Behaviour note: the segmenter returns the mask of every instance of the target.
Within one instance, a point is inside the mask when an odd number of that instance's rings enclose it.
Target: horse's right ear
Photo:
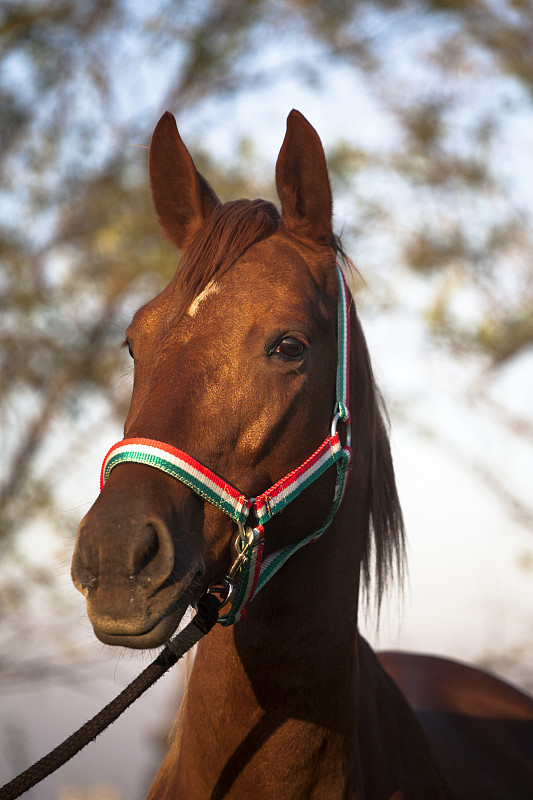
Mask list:
[[[161,224],[167,236],[181,250],[192,238],[206,217],[208,217],[219,203],[217,196],[207,182],[196,169],[195,165],[178,132],[174,116],[167,111],[159,120],[153,135],[150,149],[149,170],[154,204]]]

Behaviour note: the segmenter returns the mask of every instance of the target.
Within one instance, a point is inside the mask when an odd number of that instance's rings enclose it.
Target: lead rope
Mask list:
[[[14,800],[56,771],[75,755],[113,722],[136,700],[211,630],[217,620],[220,603],[214,596],[205,594],[197,606],[197,614],[181,632],[167,643],[157,658],[112,701],[62,743],[22,773],[0,788],[0,800]]]

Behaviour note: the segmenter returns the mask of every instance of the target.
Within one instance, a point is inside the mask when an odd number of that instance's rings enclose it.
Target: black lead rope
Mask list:
[[[0,788],[0,800],[14,800],[61,767],[112,723],[136,700],[204,636],[209,632],[218,619],[219,601],[211,594],[205,594],[198,603],[196,615],[191,621],[175,638],[168,642],[156,659],[113,700],[96,715],[52,751],[12,780]]]

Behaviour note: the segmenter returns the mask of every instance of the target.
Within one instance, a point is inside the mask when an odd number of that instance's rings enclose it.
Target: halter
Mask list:
[[[350,471],[351,451],[349,397],[349,293],[342,270],[337,266],[339,289],[337,317],[337,342],[338,352],[336,382],[336,404],[330,433],[316,451],[304,462],[256,498],[248,498],[213,472],[186,453],[163,442],[142,438],[125,439],[117,443],[109,450],[102,465],[100,488],[102,489],[113,468],[123,462],[133,462],[155,467],[183,483],[204,499],[228,515],[239,526],[235,545],[236,557],[227,575],[210,587],[208,591],[221,596],[221,608],[230,606],[229,611],[219,617],[219,623],[228,627],[243,617],[249,604],[268,581],[295,552],[322,535],[331,523],[343,499]],[[337,469],[336,485],[331,508],[323,525],[304,539],[263,558],[264,536],[264,525],[334,464]],[[346,446],[342,445],[337,428],[339,421],[346,425]],[[252,526],[246,525],[251,511],[257,523]]]

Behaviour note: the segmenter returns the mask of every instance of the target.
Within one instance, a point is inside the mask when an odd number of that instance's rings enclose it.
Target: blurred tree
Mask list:
[[[210,102],[269,87],[271,93],[286,78],[303,80],[320,92],[329,69],[351,69],[354,81],[363,81],[378,110],[381,134],[371,143],[341,136],[328,155],[341,203],[357,201],[345,234],[357,252],[387,253],[389,276],[379,275],[391,287],[391,254],[398,267],[426,287],[425,311],[429,330],[456,353],[478,351],[488,372],[526,352],[533,342],[532,195],[524,192],[524,176],[500,157],[512,147],[513,126],[531,122],[533,94],[533,3],[529,0],[397,1],[313,0],[161,0],[148,4],[133,0],[4,0],[0,9],[0,311],[0,419],[3,455],[0,470],[0,548],[16,548],[17,535],[37,517],[49,515],[56,525],[53,463],[61,467],[95,422],[87,410],[97,401],[102,418],[114,412],[125,396],[111,384],[123,357],[114,345],[127,310],[157,290],[173,271],[176,257],[157,230],[147,186],[145,151],[124,144],[147,141],[157,115],[166,107],[179,112],[180,121]],[[195,155],[223,197],[273,191],[254,164],[253,139],[218,164],[196,150]],[[72,431],[68,442],[56,432],[56,421],[68,414]],[[513,424],[532,437],[531,422],[513,415]]]

